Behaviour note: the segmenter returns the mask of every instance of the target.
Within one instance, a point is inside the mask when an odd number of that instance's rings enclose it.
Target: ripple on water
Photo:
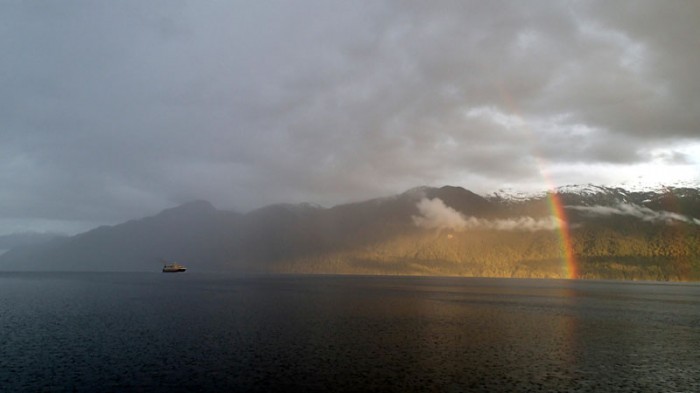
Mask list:
[[[244,277],[189,274],[169,279],[161,275],[101,274],[0,276],[0,385],[12,391],[289,391],[525,391],[700,391],[700,355],[693,349],[700,348],[700,286],[635,286],[631,284],[527,280],[343,277]]]

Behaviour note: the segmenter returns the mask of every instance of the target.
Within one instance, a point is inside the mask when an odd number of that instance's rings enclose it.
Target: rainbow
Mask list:
[[[572,244],[571,234],[563,204],[559,195],[553,190],[548,191],[548,200],[551,213],[560,221],[560,225],[558,231],[562,254],[566,269],[566,276],[570,279],[575,279],[579,278],[579,271]]]
[[[548,204],[551,215],[557,218],[560,224],[558,228],[558,234],[561,251],[565,269],[565,276],[569,279],[575,279],[579,278],[579,269],[573,248],[569,223],[561,197],[557,191],[552,180],[547,171],[544,159],[537,157],[536,161],[540,174],[543,178],[548,186],[547,199]]]
[[[560,196],[556,191],[554,183],[546,170],[547,166],[542,156],[537,153],[536,144],[533,148],[533,152],[540,174],[548,186],[548,191],[547,195],[548,203],[551,214],[557,218],[560,223],[558,231],[558,235],[561,249],[561,253],[564,264],[565,274],[568,279],[579,279],[579,268],[573,248],[569,222],[562,202]],[[533,131],[525,119],[521,116],[515,101],[501,83],[496,84],[500,95],[507,107],[523,126],[522,128],[532,141],[536,141]]]

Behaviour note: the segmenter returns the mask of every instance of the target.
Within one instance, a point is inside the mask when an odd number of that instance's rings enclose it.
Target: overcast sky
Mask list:
[[[397,193],[419,185],[457,185],[483,194],[505,188],[527,192],[565,184],[645,184],[700,183],[700,2],[694,1],[318,1],[6,1],[0,5],[0,234],[23,230],[77,231],[145,216],[190,200],[205,199],[220,208],[245,211],[275,202],[311,202],[327,206]]]

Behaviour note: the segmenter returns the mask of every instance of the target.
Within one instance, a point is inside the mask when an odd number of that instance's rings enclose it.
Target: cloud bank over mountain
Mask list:
[[[567,206],[568,209],[584,212],[590,215],[607,216],[613,215],[630,216],[635,217],[648,222],[655,222],[672,223],[675,221],[698,225],[700,225],[700,219],[666,211],[657,211],[646,207],[633,204],[619,204],[615,206]]]
[[[488,219],[473,217],[466,217],[461,213],[448,206],[439,198],[428,199],[423,197],[416,206],[420,214],[412,216],[413,222],[416,226],[427,229],[448,229],[452,230],[483,229],[511,231],[523,230],[528,231],[553,230],[560,228],[562,224],[558,218],[551,216],[545,218],[519,217],[507,219]]]

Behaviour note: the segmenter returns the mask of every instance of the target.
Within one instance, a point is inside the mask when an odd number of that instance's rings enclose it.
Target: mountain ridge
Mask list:
[[[441,188],[419,187],[394,196],[334,206],[329,208],[308,204],[280,204],[267,206],[244,214],[218,209],[205,201],[193,201],[150,216],[107,227],[100,227],[71,237],[40,245],[16,248],[0,256],[0,270],[60,270],[155,271],[159,258],[178,260],[188,265],[191,271],[220,271],[300,273],[462,275],[566,278],[568,274],[562,261],[557,221],[552,218],[546,195],[516,201],[490,196],[481,196],[461,187],[446,186]],[[700,193],[697,188],[667,189],[660,192],[630,192],[621,188],[589,187],[579,193],[569,187],[558,194],[566,209],[574,253],[580,261],[580,278],[604,278],[682,280],[700,280]]]

